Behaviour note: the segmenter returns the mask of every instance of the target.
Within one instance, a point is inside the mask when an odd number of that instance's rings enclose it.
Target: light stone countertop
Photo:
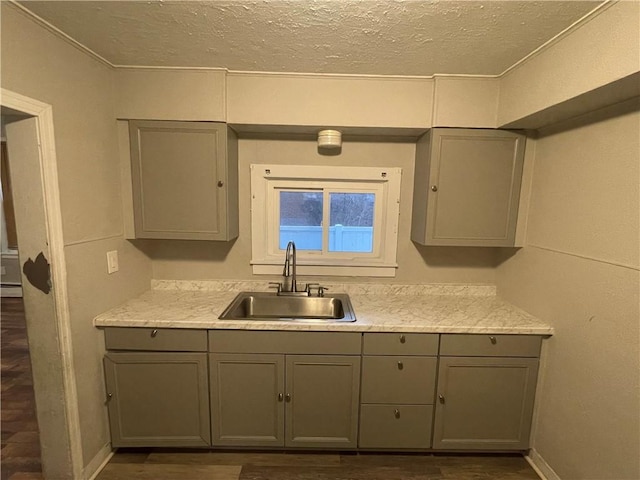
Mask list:
[[[249,321],[221,320],[217,318],[240,291],[265,291],[266,282],[201,281],[197,282],[153,281],[152,290],[96,317],[93,324],[97,327],[119,326],[124,327],[230,329],[320,331],[458,333],[521,334],[552,335],[554,328],[495,296],[495,286],[436,285],[330,284],[330,293],[349,293],[357,318],[357,322],[335,322]]]

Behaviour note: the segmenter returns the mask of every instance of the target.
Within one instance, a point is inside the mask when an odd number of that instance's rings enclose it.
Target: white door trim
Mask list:
[[[74,478],[81,478],[83,469],[83,461],[75,370],[73,362],[73,355],[67,285],[67,275],[64,246],[57,164],[54,133],[52,106],[33,99],[2,88],[0,94],[0,105],[35,117],[37,122],[40,157],[40,170],[45,203],[44,207],[46,222],[46,228],[49,246],[52,281],[52,290],[55,307],[60,356],[62,363],[61,368],[63,379],[63,393],[68,431],[73,475]]]

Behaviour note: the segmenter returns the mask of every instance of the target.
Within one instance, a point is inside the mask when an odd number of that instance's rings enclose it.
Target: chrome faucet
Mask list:
[[[307,283],[302,291],[298,291],[296,268],[296,247],[294,241],[289,241],[286,248],[285,258],[283,270],[283,282],[269,282],[269,288],[276,288],[278,296],[312,296],[311,289],[316,286],[318,290],[318,297],[323,297],[326,288],[317,283]]]
[[[282,292],[288,292],[292,293],[297,292],[296,262],[296,249],[294,241],[289,241],[286,249],[284,266],[283,271],[283,275]]]

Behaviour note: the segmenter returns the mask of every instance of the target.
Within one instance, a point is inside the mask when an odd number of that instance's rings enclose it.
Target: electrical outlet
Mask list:
[[[119,269],[118,252],[117,250],[115,250],[107,252],[107,268],[108,274],[116,273]]]

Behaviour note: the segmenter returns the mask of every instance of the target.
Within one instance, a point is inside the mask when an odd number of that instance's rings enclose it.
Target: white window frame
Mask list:
[[[365,276],[394,277],[397,267],[396,261],[401,177],[401,168],[367,167],[342,167],[251,164],[252,269],[254,274],[281,275],[284,258],[284,250],[279,249],[279,192],[283,189],[306,191],[323,188],[326,194],[361,192],[371,193],[375,195],[373,252],[328,252],[328,238],[323,238],[323,251],[297,250],[298,275]],[[323,225],[329,225],[329,208],[323,208]],[[323,231],[324,236],[328,235],[328,228]]]

